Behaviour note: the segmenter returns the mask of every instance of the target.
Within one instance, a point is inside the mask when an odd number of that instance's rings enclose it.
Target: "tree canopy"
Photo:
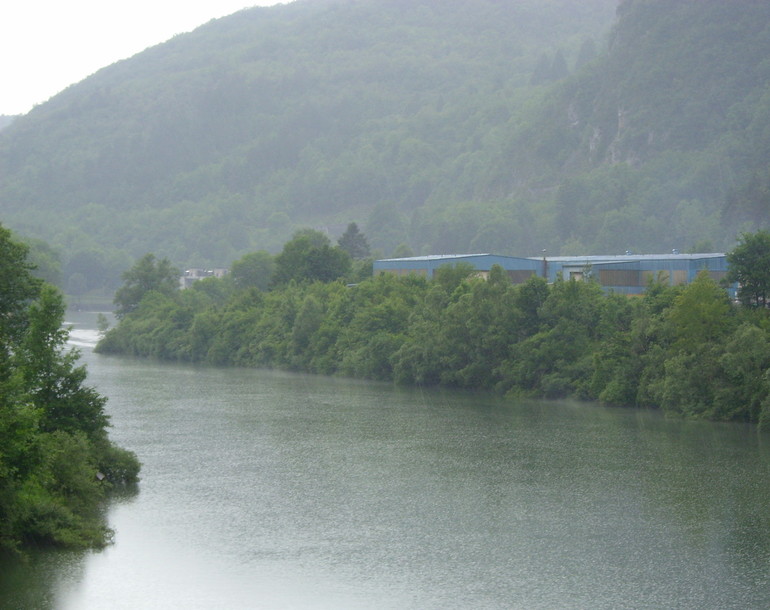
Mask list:
[[[338,246],[343,250],[348,253],[353,260],[360,260],[369,257],[371,253],[367,238],[359,229],[357,223],[353,222],[348,225],[346,230],[338,240]]]
[[[124,282],[115,294],[114,299],[116,317],[120,318],[135,310],[147,292],[154,291],[169,294],[178,288],[180,275],[179,270],[173,267],[168,259],[157,260],[153,253],[148,253],[141,258],[129,269],[123,273],[122,278]]]
[[[108,419],[104,409],[106,399],[85,384],[87,371],[78,364],[78,353],[64,349],[68,333],[63,327],[64,304],[60,293],[53,287],[33,277],[31,267],[26,258],[26,246],[13,241],[8,230],[0,226],[0,376],[0,551],[17,551],[27,545],[102,546],[110,536],[99,510],[100,503],[111,486],[136,482],[139,465],[134,455],[113,445],[105,433]]]
[[[275,272],[273,276],[273,284],[284,284],[292,280],[299,281],[319,281],[328,282],[344,276],[351,268],[351,259],[349,254],[340,247],[332,247],[329,238],[317,231],[305,229],[297,232],[291,240],[285,244],[280,254],[275,257]]]
[[[770,306],[770,231],[759,231],[752,234],[745,233],[741,235],[738,245],[726,255],[730,270],[728,277],[730,281],[739,283],[738,298],[743,304],[748,306],[764,308]]]
[[[240,288],[254,287],[264,291],[269,287],[271,279],[275,271],[275,262],[272,256],[265,250],[246,254],[231,265],[231,276],[236,285]]]

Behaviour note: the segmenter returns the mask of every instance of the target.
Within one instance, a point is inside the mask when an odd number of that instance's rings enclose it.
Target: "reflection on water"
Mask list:
[[[16,607],[97,608],[407,608],[700,607],[741,608],[770,606],[770,513],[769,509],[770,458],[766,444],[751,427],[665,421],[655,413],[602,408],[576,403],[510,402],[472,394],[397,388],[387,385],[274,372],[180,366],[93,355],[87,347],[94,338],[88,320],[72,334],[84,350],[92,384],[108,396],[115,441],[137,452],[144,465],[139,495],[114,501],[108,516],[117,542],[102,553],[41,555],[20,570],[1,570],[0,605],[14,607],[8,600],[36,600]]]

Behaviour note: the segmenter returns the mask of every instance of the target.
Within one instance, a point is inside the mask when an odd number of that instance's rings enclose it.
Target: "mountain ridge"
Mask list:
[[[737,232],[769,221],[761,196],[770,180],[761,160],[770,140],[764,121],[770,107],[767,34],[770,12],[762,2],[751,1],[727,8],[717,1],[625,0],[615,13],[615,2],[455,0],[451,3],[308,0],[274,7],[249,9],[211,22],[104,69],[33,110],[0,133],[0,220],[19,232],[52,241],[68,260],[97,251],[113,270],[149,250],[185,266],[225,265],[248,250],[277,250],[293,231],[303,226],[330,227],[333,234],[355,220],[384,256],[404,242],[417,253],[493,251],[505,254],[616,252],[729,247]],[[534,77],[538,65],[573,65],[589,41],[600,55],[576,72],[546,81]]]

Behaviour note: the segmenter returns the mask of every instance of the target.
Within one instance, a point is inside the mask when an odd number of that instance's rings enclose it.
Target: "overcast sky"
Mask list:
[[[276,0],[110,0],[5,0],[0,11],[0,114],[20,114],[28,112],[34,105],[44,102],[71,84],[78,82],[101,68],[169,39],[177,34],[190,31],[212,19],[230,14],[249,6],[266,6],[289,2]]]

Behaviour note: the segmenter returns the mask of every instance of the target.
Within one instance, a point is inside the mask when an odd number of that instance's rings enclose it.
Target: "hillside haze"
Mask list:
[[[564,0],[455,0],[448,2],[381,0],[307,0],[281,6],[243,10],[106,68],[51,99],[0,132],[0,222],[24,235],[48,240],[65,255],[65,275],[113,276],[146,251],[166,256],[180,266],[226,265],[245,252],[261,249],[277,251],[296,228],[324,228],[335,239],[350,221],[358,222],[374,247],[387,256],[402,242],[416,253],[487,251],[510,254],[610,252],[729,247],[737,231],[766,223],[767,155],[770,141],[769,42],[770,5],[764,2],[664,1]]]

